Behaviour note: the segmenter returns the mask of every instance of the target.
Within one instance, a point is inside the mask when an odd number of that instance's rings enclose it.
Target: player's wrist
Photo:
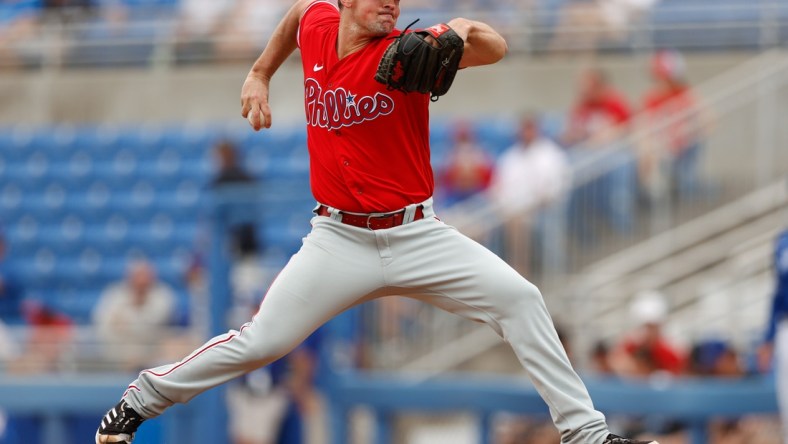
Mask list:
[[[260,81],[267,85],[270,83],[271,76],[263,71],[259,70],[252,69],[247,75],[246,80]]]

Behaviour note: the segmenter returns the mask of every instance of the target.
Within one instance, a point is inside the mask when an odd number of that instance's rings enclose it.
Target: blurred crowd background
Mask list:
[[[244,61],[257,55],[290,2],[286,0],[212,2],[207,0],[6,0],[0,18],[3,65],[30,67],[45,65],[76,66],[140,65],[162,63],[188,64]],[[496,26],[508,39],[511,48],[517,51],[575,54],[579,51],[610,51],[651,47],[683,47],[699,49],[735,49],[772,46],[785,40],[785,7],[778,1],[722,0],[711,9],[707,0],[501,0],[433,1],[413,0],[405,5],[402,21],[419,18],[425,23],[437,22],[448,11],[458,14],[470,13]]]
[[[433,107],[431,136],[440,217],[492,249],[542,290],[571,359],[586,377],[663,384],[693,378],[739,381],[773,375],[769,311],[775,287],[774,239],[788,227],[788,127],[784,119],[788,98],[788,4],[780,0],[504,0],[435,1],[402,0],[401,27],[418,17],[425,26],[461,15],[488,21],[507,37],[511,52],[500,66],[460,74],[452,92]],[[275,127],[258,135],[244,126],[236,109],[242,79],[291,1],[277,0],[1,0],[0,13],[0,378],[126,374],[183,357],[210,334],[217,279],[226,280],[231,308],[218,316],[235,329],[255,312],[270,283],[309,230],[311,199],[298,59],[287,62],[272,86]],[[492,332],[414,301],[392,298],[360,307],[337,320],[330,333],[320,330],[284,360],[233,383],[227,393],[230,442],[235,444],[326,443],[327,403],[321,389],[336,368],[405,371],[435,378],[456,371],[523,374],[510,352]],[[709,443],[779,443],[777,416],[755,415],[710,421]],[[545,419],[502,413],[496,415],[495,444],[559,443],[556,432]],[[680,417],[613,416],[610,423],[622,434],[659,437],[661,443],[689,443],[688,424]],[[463,418],[402,419],[395,442],[463,442]],[[41,416],[11,412],[0,415],[0,443],[41,443]],[[71,443],[93,438],[95,417],[75,417],[70,421]],[[212,230],[215,219],[226,217],[223,201],[244,209],[225,234]],[[226,252],[227,266],[217,267],[217,248]],[[362,437],[366,429],[362,417],[355,422]]]

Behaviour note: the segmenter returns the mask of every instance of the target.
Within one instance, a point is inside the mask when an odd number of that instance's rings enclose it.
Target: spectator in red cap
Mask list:
[[[663,327],[668,315],[668,306],[664,296],[660,293],[655,291],[648,291],[637,295],[630,307],[631,318],[637,323],[636,328],[627,335],[612,356],[612,364],[619,375],[630,377],[648,377],[658,373],[676,375],[683,373],[685,363],[683,354],[664,336]]]
[[[698,169],[705,126],[699,108],[699,103],[686,80],[686,64],[680,53],[670,50],[663,50],[654,54],[651,61],[652,86],[643,99],[644,120],[640,123],[650,130],[650,134],[641,141],[641,152],[639,168],[641,183],[652,202],[668,197],[667,193],[676,192],[680,198],[691,197],[699,191]]]
[[[60,371],[65,359],[69,354],[73,336],[73,322],[68,316],[57,311],[43,302],[34,300],[28,300],[23,303],[23,311],[25,319],[30,328],[22,354],[9,365],[9,371],[22,374],[45,373]]]
[[[491,182],[493,171],[493,162],[491,158],[478,142],[472,127],[469,123],[460,121],[455,125],[453,137],[453,145],[445,166],[440,177],[440,185],[442,186],[443,204],[448,206],[462,201],[488,188]]]
[[[633,228],[633,214],[637,184],[635,160],[631,150],[622,148],[630,129],[631,109],[624,95],[618,91],[605,71],[598,68],[584,70],[578,80],[578,96],[572,109],[561,142],[567,147],[572,163],[585,164],[592,160],[596,169],[603,175],[575,189],[570,207],[570,219],[575,221],[575,228],[583,241],[593,241],[595,223],[592,212],[601,216],[608,226],[618,233],[629,233]]]

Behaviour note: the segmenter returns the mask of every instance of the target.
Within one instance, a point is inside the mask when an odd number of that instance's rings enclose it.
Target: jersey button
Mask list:
[[[343,163],[346,167],[350,165],[350,162],[346,160]]]

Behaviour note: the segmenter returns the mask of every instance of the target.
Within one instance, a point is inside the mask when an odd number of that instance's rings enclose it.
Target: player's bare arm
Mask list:
[[[278,25],[271,37],[263,52],[253,65],[243,85],[241,96],[242,116],[247,119],[254,130],[258,131],[263,128],[271,128],[271,110],[268,102],[270,81],[274,74],[284,62],[297,48],[297,34],[300,19],[306,9],[315,0],[298,0],[290,9]]]
[[[501,60],[508,50],[508,46],[504,38],[488,24],[482,22],[461,18],[455,18],[447,23],[465,42],[464,53],[460,63],[461,68],[493,64]]]

